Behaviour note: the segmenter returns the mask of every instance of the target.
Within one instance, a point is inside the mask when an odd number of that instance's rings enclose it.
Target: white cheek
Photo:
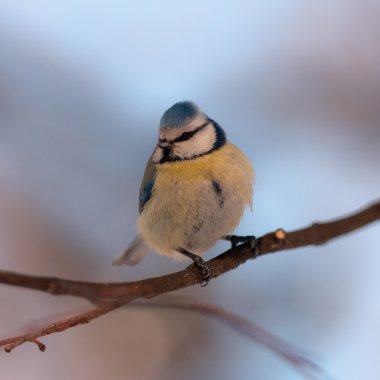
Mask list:
[[[215,143],[216,139],[215,131],[212,125],[210,125],[203,130],[199,132],[195,135],[189,140],[175,144],[174,150],[176,155],[186,158],[188,158],[204,154],[210,151],[213,147]]]
[[[152,156],[152,161],[156,163],[160,162],[163,157],[163,149],[157,146]]]

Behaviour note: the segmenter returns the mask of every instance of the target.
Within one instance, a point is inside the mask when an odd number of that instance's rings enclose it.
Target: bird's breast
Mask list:
[[[239,222],[246,205],[252,203],[252,189],[253,171],[249,162],[242,152],[232,144],[227,144],[221,148],[211,153],[195,159],[165,163],[157,166],[157,171],[152,196],[145,206],[138,220],[138,228],[144,240],[154,249],[160,253],[169,254],[182,247],[194,253],[202,253],[213,245],[224,235],[232,231]]]

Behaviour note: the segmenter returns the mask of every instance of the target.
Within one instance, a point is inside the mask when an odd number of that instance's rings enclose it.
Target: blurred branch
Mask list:
[[[204,304],[194,301],[175,300],[173,297],[167,297],[167,299],[150,302],[133,302],[127,306],[167,308],[170,309],[181,310],[200,314],[207,317],[218,321],[264,346],[279,356],[290,364],[306,378],[313,379],[319,377],[316,375],[327,375],[323,368],[310,359],[307,355],[298,348],[268,332],[256,324],[234,313],[229,312],[219,307],[212,305]]]
[[[16,346],[27,341],[34,342],[43,350],[44,346],[36,339],[42,336],[88,322],[138,298],[150,298],[179,289],[202,283],[203,279],[197,267],[190,267],[182,271],[167,275],[138,281],[121,283],[96,283],[76,281],[51,277],[33,276],[4,271],[0,271],[0,283],[42,291],[55,295],[71,295],[86,298],[100,305],[91,311],[66,320],[61,325],[54,324],[31,334],[0,341],[0,346],[5,346],[9,351]],[[319,245],[339,236],[360,228],[370,223],[380,219],[380,201],[350,216],[344,217],[331,222],[321,223],[316,223],[306,228],[288,233],[280,229],[259,238],[257,244],[259,251],[259,256],[284,250],[293,249],[310,245]],[[211,260],[206,264],[214,270],[213,279],[237,267],[250,259],[257,257],[257,253],[246,243],[230,249]]]
[[[324,374],[324,369],[311,360],[302,350],[279,338],[252,322],[237,315],[215,306],[201,303],[182,297],[168,296],[152,302],[137,301],[128,304],[128,307],[136,307],[170,309],[180,310],[199,314],[220,322],[238,332],[269,349],[291,365],[298,371],[307,378],[314,378],[314,375]],[[60,332],[77,325],[86,323],[93,319],[105,314],[121,305],[114,301],[85,312],[48,324],[29,333],[1,341],[0,346],[4,346],[4,350],[9,353],[18,346],[26,342],[31,342],[36,344],[41,351],[45,351],[46,346],[37,339],[51,333]]]
[[[123,303],[117,301],[113,301],[103,305],[101,305],[88,311],[73,316],[47,325],[34,331],[10,338],[0,340],[0,347],[4,347],[5,352],[10,353],[15,348],[27,342],[35,343],[43,353],[47,347],[43,343],[38,340],[40,337],[59,332],[65,331],[66,329],[74,327],[81,324],[85,324],[121,306]]]

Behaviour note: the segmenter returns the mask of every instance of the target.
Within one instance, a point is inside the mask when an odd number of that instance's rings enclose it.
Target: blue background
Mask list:
[[[257,173],[254,214],[247,211],[237,233],[261,235],[278,227],[290,230],[349,213],[380,197],[380,3],[376,1],[216,1],[177,2],[70,1],[66,2],[2,0],[0,4],[0,263],[1,269],[95,281],[132,280],[172,272],[185,266],[151,253],[138,267],[111,267],[112,258],[134,237],[137,212],[137,193],[145,164],[156,142],[158,122],[164,110],[178,100],[192,99],[225,129],[229,138],[247,154]],[[323,246],[306,248],[260,258],[211,282],[207,289],[196,287],[179,292],[237,313],[307,351],[336,379],[379,379],[380,328],[379,225],[374,224]],[[1,371],[3,378],[32,379],[210,379],[300,379],[299,374],[268,350],[216,323],[187,313],[152,309],[122,309],[87,325],[42,339],[49,347],[45,354],[26,344],[10,355],[0,354]],[[87,302],[67,297],[56,298],[35,292],[1,286],[0,336],[8,337],[45,320],[51,321],[87,307]],[[207,255],[208,259],[228,246],[222,242]]]

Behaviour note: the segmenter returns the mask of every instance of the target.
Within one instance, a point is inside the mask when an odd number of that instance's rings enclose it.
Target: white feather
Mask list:
[[[203,129],[194,135],[191,139],[184,141],[175,143],[173,147],[173,154],[178,157],[183,158],[181,159],[195,157],[206,153],[210,151],[213,147],[215,143],[216,139],[216,135],[215,130],[211,123]]]
[[[118,256],[113,260],[113,265],[121,265],[126,264],[132,266],[137,264],[149,253],[149,248],[139,235],[134,238],[125,251],[124,251]]]

